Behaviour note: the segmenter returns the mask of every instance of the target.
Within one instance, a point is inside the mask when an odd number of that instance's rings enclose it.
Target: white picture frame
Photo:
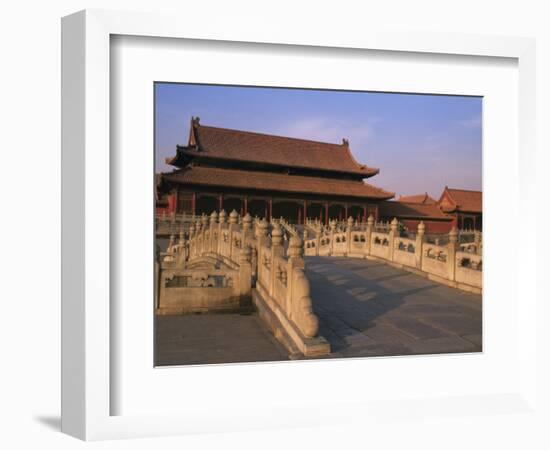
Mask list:
[[[536,349],[535,239],[513,249],[524,264],[518,265],[515,286],[523,286],[518,312],[518,378],[514,389],[499,393],[470,395],[457,399],[425,396],[420,400],[405,396],[389,401],[332,403],[328,409],[322,404],[276,405],[277,415],[267,410],[244,411],[221,404],[219,414],[159,414],[111,415],[113,389],[110,367],[113,361],[110,336],[114,332],[110,308],[111,285],[110,274],[111,242],[110,186],[116,174],[111,173],[109,151],[111,144],[110,115],[110,39],[112,35],[211,40],[229,42],[279,44],[338,49],[361,49],[418,54],[438,54],[509,58],[517,60],[519,85],[519,180],[516,194],[517,210],[525,220],[534,220],[532,203],[534,187],[529,176],[534,170],[535,140],[535,44],[533,39],[428,33],[424,34],[342,29],[328,37],[316,29],[271,31],[252,24],[248,27],[237,27],[221,22],[210,28],[197,21],[189,21],[182,27],[182,18],[170,15],[88,10],[65,17],[62,23],[62,126],[62,228],[62,431],[85,440],[154,436],[215,431],[227,431],[328,423],[335,420],[346,421],[352,416],[370,419],[378,414],[393,418],[395,401],[409,399],[406,410],[411,414],[427,407],[433,409],[435,414],[454,414],[465,415],[496,412],[504,404],[519,413],[535,408],[536,388]],[[263,366],[263,375],[269,377],[275,366]]]

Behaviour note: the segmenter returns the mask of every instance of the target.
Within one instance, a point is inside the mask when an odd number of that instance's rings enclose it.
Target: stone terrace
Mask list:
[[[482,307],[481,296],[448,287],[378,261],[340,257],[306,257],[306,272],[311,283],[313,308],[320,321],[319,334],[329,341],[332,352],[328,357],[357,357],[472,352],[480,352],[482,348]],[[257,315],[225,314],[180,315],[178,316],[156,316],[156,365],[169,365],[280,361],[289,359],[288,352],[276,339]]]
[[[482,308],[481,295],[468,293],[439,284],[428,279],[377,261],[339,257],[307,257],[306,262],[306,272],[312,288],[313,309],[320,319],[319,333],[331,343],[332,357],[352,357],[471,352],[480,352],[482,348]]]

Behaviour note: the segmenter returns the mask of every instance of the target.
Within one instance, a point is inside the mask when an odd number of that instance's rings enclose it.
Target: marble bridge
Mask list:
[[[227,217],[223,211],[191,223],[186,231],[182,227],[178,241],[172,236],[165,252],[160,252],[157,266],[156,331],[156,365],[171,365],[283,360],[288,359],[403,355],[482,351],[482,307],[480,289],[458,289],[453,280],[446,279],[369,254],[358,255],[335,251],[319,255],[300,234],[304,232],[281,220],[268,223],[264,220],[240,217],[234,212]],[[455,245],[453,264],[463,270],[480,270],[481,266],[465,266],[461,261],[463,250],[451,237],[445,248],[445,258],[437,261],[446,266],[441,275],[449,275],[449,253]],[[367,237],[368,229],[354,230],[354,223],[333,226],[332,237],[336,245],[336,233],[364,232]],[[400,246],[390,226],[387,237],[396,253]],[[331,239],[329,230],[313,237],[319,243]],[[481,261],[480,251],[469,251],[469,261]]]

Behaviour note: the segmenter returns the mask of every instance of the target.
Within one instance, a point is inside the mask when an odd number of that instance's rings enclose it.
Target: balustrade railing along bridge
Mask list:
[[[253,306],[290,353],[312,356],[330,353],[328,341],[318,335],[318,319],[313,311],[309,281],[306,276],[304,256],[340,256],[375,259],[424,275],[436,281],[474,292],[482,292],[482,251],[481,234],[474,232],[472,242],[459,244],[459,232],[454,229],[445,237],[446,245],[426,242],[424,223],[420,223],[413,239],[399,235],[397,218],[389,224],[376,224],[371,215],[365,223],[357,223],[350,217],[347,222],[330,222],[329,228],[316,221],[307,221],[301,230],[282,219],[267,220],[252,217],[248,214],[241,218],[235,210],[227,217],[225,211],[201,217],[186,215],[157,217],[157,236],[170,235],[167,252],[159,252],[156,268],[157,291],[156,314],[191,313],[224,310],[240,310]]]

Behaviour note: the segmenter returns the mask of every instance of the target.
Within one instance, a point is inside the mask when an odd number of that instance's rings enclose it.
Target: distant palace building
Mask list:
[[[303,223],[305,218],[319,219],[326,224],[332,219],[343,220],[350,216],[359,221],[364,221],[371,213],[376,220],[391,220],[396,216],[410,231],[415,230],[421,220],[425,222],[427,233],[448,233],[453,226],[462,229],[482,229],[482,192],[445,188],[439,200],[432,199],[427,193],[400,197],[398,201],[389,201],[395,195],[363,181],[379,173],[379,169],[361,164],[355,160],[346,139],[340,144],[335,144],[201,125],[198,117],[192,118],[187,146],[177,146],[175,156],[165,161],[176,168],[174,171],[157,175],[156,210],[197,215],[223,209],[265,218],[282,217],[292,222]]]
[[[163,173],[157,183],[160,192],[158,207],[165,206],[169,212],[200,214],[222,209],[269,218],[282,216],[288,220],[301,223],[307,218],[317,218],[326,223],[331,219],[343,219],[350,216],[359,220],[365,220],[371,214],[378,219],[380,202],[393,198],[394,194],[362,181],[379,173],[378,169],[358,163],[353,157],[346,139],[340,145],[201,125],[198,118],[192,117],[188,145],[178,146],[176,155],[165,162],[178,168],[171,173]]]
[[[448,188],[446,185],[438,203],[442,211],[453,218],[454,223],[457,228],[472,229],[482,230],[482,192],[469,190]]]
[[[425,222],[427,233],[447,233],[453,228],[472,230],[482,230],[482,191],[476,191],[450,188],[446,186],[438,201],[432,198],[427,193],[408,196],[400,196],[399,201],[389,201],[380,203],[380,219],[388,221],[396,217],[410,230],[415,230],[421,220]]]

